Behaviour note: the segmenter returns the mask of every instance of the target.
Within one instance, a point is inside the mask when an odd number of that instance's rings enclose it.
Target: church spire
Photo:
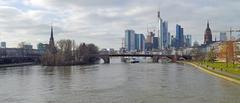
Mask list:
[[[54,42],[53,31],[53,27],[51,23],[51,34],[49,44],[50,46],[54,46]]]
[[[53,27],[51,23],[51,34],[49,42],[49,51],[54,54],[57,52],[57,51],[55,47],[53,34],[54,32],[53,31]]]
[[[207,26],[204,36],[204,42],[205,44],[209,44],[212,43],[212,34],[211,30],[209,26],[209,21],[207,21]]]
[[[211,28],[209,26],[209,20],[207,20],[207,28]]]

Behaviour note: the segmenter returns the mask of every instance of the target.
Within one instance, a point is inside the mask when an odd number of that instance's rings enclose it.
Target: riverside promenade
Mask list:
[[[225,79],[235,83],[240,84],[240,75],[233,74],[220,70],[215,69],[217,68],[210,67],[203,64],[198,63],[194,62],[183,62],[183,63],[191,65],[209,74]]]

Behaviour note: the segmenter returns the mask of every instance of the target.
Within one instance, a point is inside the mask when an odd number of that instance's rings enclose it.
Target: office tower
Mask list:
[[[139,51],[143,51],[144,49],[145,42],[145,38],[143,34],[135,34],[135,50]]]
[[[171,39],[171,47],[176,47],[176,39],[172,34]]]
[[[163,47],[163,21],[160,15],[160,11],[158,11],[158,33],[159,43],[159,47],[157,47],[161,50],[165,49]]]
[[[181,27],[182,26],[177,24],[176,27],[176,38],[175,36],[176,40],[175,42],[176,42],[175,48],[178,49],[184,46],[184,29]]]
[[[135,31],[133,30],[125,30],[125,49],[126,47],[127,51],[131,51],[135,50]]]
[[[149,34],[147,36],[145,43],[145,49],[148,51],[152,51],[153,45],[153,38],[155,34],[153,32],[149,32]]]
[[[153,47],[152,45],[153,49],[158,49],[159,45],[159,38],[157,37],[153,37]]]
[[[191,47],[192,45],[192,36],[190,35],[185,35],[185,47]]]
[[[163,37],[161,42],[164,44],[162,45],[164,49],[167,48],[168,48],[168,22],[166,21],[164,21],[162,25],[163,31],[163,36],[161,37]]]
[[[170,47],[171,43],[171,35],[169,31],[168,34],[167,41],[168,49]]]

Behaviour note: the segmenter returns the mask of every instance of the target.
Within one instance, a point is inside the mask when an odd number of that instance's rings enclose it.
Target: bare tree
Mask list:
[[[64,39],[63,40],[59,40],[57,43],[58,51],[56,55],[51,53],[52,52],[47,52],[43,57],[43,64],[50,65],[67,65],[82,64],[86,64],[95,63],[98,59],[98,47],[93,44],[87,44],[83,43],[78,46],[77,47],[74,40]],[[55,61],[51,59],[53,59],[54,57]],[[54,55],[56,56],[53,56]]]

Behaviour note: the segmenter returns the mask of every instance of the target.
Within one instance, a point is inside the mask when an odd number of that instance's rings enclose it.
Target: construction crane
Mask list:
[[[122,48],[124,48],[125,44],[125,38],[122,38],[122,44],[121,42]]]
[[[223,42],[223,46],[224,44],[225,46],[223,50],[223,54],[225,54],[225,57],[227,66],[228,66],[228,62],[231,61],[232,61],[234,65],[236,58],[237,60],[236,50],[236,46],[234,42],[238,41],[237,40],[233,40],[232,36],[233,32],[240,32],[240,30],[238,29],[234,29],[230,28],[229,31],[211,31],[214,32],[224,32],[229,33],[230,39],[226,41]]]
[[[232,37],[232,33],[235,32],[240,32],[240,29],[234,29],[230,28],[230,30],[222,31],[211,31],[214,32],[224,32],[229,33],[230,40],[234,39]]]

